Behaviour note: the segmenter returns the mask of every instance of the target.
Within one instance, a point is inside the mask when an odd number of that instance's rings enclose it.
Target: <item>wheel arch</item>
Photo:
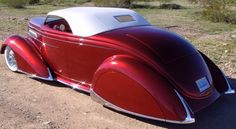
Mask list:
[[[144,62],[142,62],[131,56],[127,55],[115,55],[105,60],[101,66],[98,69],[95,74],[93,81],[92,94],[96,97],[92,97],[100,101],[104,105],[120,111],[135,115],[152,119],[157,120],[166,121],[174,123],[194,123],[193,114],[188,106],[186,109],[186,102],[181,100],[181,96],[165,78],[160,74],[156,72]],[[151,112],[146,112],[142,110],[149,110]],[[145,107],[141,108],[142,106],[142,101]],[[131,101],[137,102],[141,101],[140,103],[135,103]],[[145,98],[146,100],[141,100]],[[127,97],[127,99],[123,98]]]
[[[7,45],[6,43],[5,43],[1,45],[0,54],[4,54],[5,49]]]
[[[1,54],[4,54],[4,51],[7,46],[8,46],[14,51],[16,60],[17,61],[17,65],[19,68],[19,70],[17,71],[22,72],[30,75],[33,77],[34,77],[46,80],[53,80],[53,78],[50,70],[46,63],[43,59],[42,57],[31,41],[27,40],[27,39],[22,37],[18,35],[15,35],[11,36],[5,40],[1,47]]]
[[[226,94],[230,94],[235,93],[235,91],[232,87],[231,83],[227,78],[222,70],[209,58],[204,54],[203,53],[199,51],[199,52],[204,59],[209,69],[212,76],[214,85],[218,92]]]

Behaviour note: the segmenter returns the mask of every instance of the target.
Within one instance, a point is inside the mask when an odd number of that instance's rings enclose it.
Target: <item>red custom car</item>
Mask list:
[[[47,80],[60,82],[79,90],[89,93],[93,99],[108,107],[112,108],[119,111],[146,118],[175,123],[191,123],[195,122],[194,115],[196,112],[208,106],[212,103],[222,94],[227,94],[234,93],[230,83],[227,79],[224,74],[212,61],[183,38],[173,33],[153,26],[141,16],[132,10],[115,8],[77,7],[49,12],[47,17],[37,17],[30,20],[29,25],[29,34],[25,37],[21,37],[17,35],[9,37],[1,47],[1,54],[5,54],[6,63],[10,70],[25,73],[33,77]]]

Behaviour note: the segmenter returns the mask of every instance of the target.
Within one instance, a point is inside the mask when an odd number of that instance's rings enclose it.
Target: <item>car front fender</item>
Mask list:
[[[194,123],[193,115],[183,98],[173,87],[169,82],[158,73],[146,64],[137,60],[133,57],[125,55],[116,55],[105,60],[103,64],[99,67],[95,74],[93,81],[92,93],[92,97],[96,100],[100,102],[104,105],[119,111],[139,116],[156,120],[166,121],[174,123]]]
[[[14,52],[17,63],[18,69],[19,69],[18,71],[32,75],[32,77],[36,77],[47,80],[52,80],[52,77],[50,71],[45,62],[41,56],[39,52],[35,47],[32,42],[32,41],[17,35],[15,35],[6,39],[4,43],[1,48],[1,54],[3,54],[6,47],[7,46],[9,46]]]

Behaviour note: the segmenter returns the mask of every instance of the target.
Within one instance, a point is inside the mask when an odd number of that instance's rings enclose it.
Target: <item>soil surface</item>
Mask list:
[[[5,63],[4,56],[0,54],[0,129],[160,129],[164,128],[171,129],[234,129],[236,125],[236,94],[230,95],[223,95],[214,103],[205,109],[195,114],[196,123],[187,125],[180,125],[154,121],[119,113],[109,109],[105,108],[99,104],[91,100],[90,96],[71,89],[62,84],[55,82],[49,82],[32,79],[23,74],[10,72]],[[18,11],[5,11],[5,8],[0,8],[1,11],[0,16],[0,21],[5,24],[0,24],[0,41],[4,39],[8,36],[14,33],[24,35],[27,31],[26,21],[30,18],[33,13],[24,14],[21,10],[19,16]],[[233,85],[236,86],[236,77],[235,64],[224,62],[220,66],[226,73],[226,75],[230,75]],[[196,39],[201,40],[207,37],[198,38],[195,33],[187,33],[190,31],[180,30],[176,28],[173,30],[187,37],[197,37]],[[28,16],[23,19],[21,15],[25,15]],[[229,56],[235,59],[235,55]],[[46,15],[43,12],[42,15]]]
[[[196,123],[188,125],[179,125],[149,120],[123,114],[110,110],[91,100],[90,96],[71,89],[57,82],[48,82],[32,79],[23,74],[11,72],[7,67],[3,55],[1,55],[0,60],[0,129],[137,129],[153,129],[168,128],[172,129],[191,128],[197,128],[202,129],[206,128],[223,129],[231,129],[235,127],[236,123],[236,95],[224,95],[217,100],[213,105],[196,114]],[[236,80],[232,79],[235,86],[236,84]]]

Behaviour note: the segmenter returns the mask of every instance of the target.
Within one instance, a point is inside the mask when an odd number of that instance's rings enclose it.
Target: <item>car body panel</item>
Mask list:
[[[145,115],[164,119],[184,121],[186,113],[174,90],[170,83],[167,81],[159,74],[154,72],[151,68],[131,57],[123,55],[118,55],[109,58],[101,65],[95,75],[93,84],[93,91],[107,101],[119,107],[121,107],[129,111],[139,113]],[[145,76],[145,78],[142,77]]]
[[[143,61],[146,57],[146,64],[153,64],[153,68],[167,78],[173,82],[175,86],[187,96],[197,98],[203,96],[207,94],[209,95],[210,90],[212,91],[214,87],[213,87],[211,75],[204,60],[196,49],[188,42],[175,34],[150,26],[145,26],[141,27],[135,27],[116,30],[98,35],[92,37],[103,40],[108,40],[109,42],[120,41],[116,44],[123,45],[122,43],[126,43],[127,46],[132,49],[136,49],[139,53],[135,52],[136,56],[140,54],[140,59],[141,57]],[[196,86],[195,81],[203,77],[207,77],[209,82],[211,86],[208,91],[203,92],[205,93],[200,93]],[[182,69],[189,69],[185,71]],[[117,35],[115,37],[112,35]]]
[[[227,95],[227,92],[234,92],[234,90],[230,88],[232,87],[230,81],[226,78],[224,74],[214,62],[209,59],[206,55],[201,52],[200,52],[202,56],[207,64],[210,71],[213,76],[214,74],[213,79],[214,85],[218,92],[222,93],[226,93]]]
[[[45,79],[50,77],[50,72],[49,74],[48,68],[46,64],[41,56],[38,52],[38,51],[34,46],[31,41],[30,41],[26,38],[21,37],[16,35],[9,37],[2,46],[2,50],[1,51],[7,46],[11,47],[11,49],[15,52],[16,56],[16,60],[18,64],[19,70],[26,72],[30,74],[44,78],[46,78]]]

